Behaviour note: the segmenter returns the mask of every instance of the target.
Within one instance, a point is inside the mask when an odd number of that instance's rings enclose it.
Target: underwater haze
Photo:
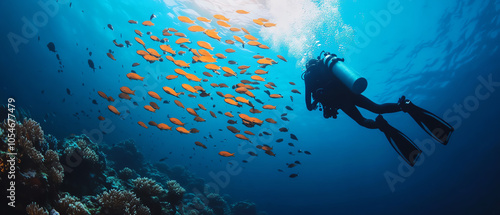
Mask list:
[[[177,0],[123,1],[30,0],[26,1],[1,1],[0,61],[3,68],[0,83],[1,120],[12,118],[8,113],[14,111],[16,116],[16,179],[8,179],[8,137],[10,126],[6,120],[1,127],[2,209],[13,210],[12,214],[58,214],[228,214],[242,215],[267,214],[500,214],[500,170],[498,158],[500,151],[500,49],[500,1],[420,0]],[[397,153],[381,130],[362,127],[340,110],[337,119],[325,119],[321,110],[308,111],[305,102],[305,84],[301,77],[309,60],[318,56],[322,50],[346,59],[344,63],[369,81],[363,95],[378,103],[396,103],[403,94],[414,103],[447,121],[454,129],[447,146],[436,142],[405,112],[383,114],[387,121],[410,138],[423,151],[414,167],[409,166]],[[83,153],[78,164],[71,166],[68,151],[77,149]],[[9,206],[9,184],[15,180],[16,207]],[[360,108],[364,117],[375,120],[378,115]],[[124,92],[123,87],[129,87],[134,93]],[[52,173],[58,173],[58,180],[51,179]],[[167,92],[169,87],[179,94]],[[167,44],[176,54],[167,51]]]

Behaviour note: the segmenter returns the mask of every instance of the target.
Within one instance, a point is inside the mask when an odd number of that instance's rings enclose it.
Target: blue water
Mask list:
[[[274,214],[500,214],[500,170],[498,166],[500,115],[497,107],[500,103],[499,83],[499,64],[500,1],[428,1],[394,0],[313,1],[305,0],[283,1],[231,1],[227,0],[193,1],[91,1],[57,2],[58,10],[48,15],[37,2],[5,1],[0,2],[2,24],[0,46],[0,58],[2,69],[0,100],[4,105],[9,97],[15,98],[17,107],[29,110],[33,118],[40,122],[46,132],[63,138],[71,134],[89,133],[98,142],[114,143],[129,138],[134,139],[145,157],[153,162],[168,155],[167,165],[183,165],[234,199],[255,201],[258,209]],[[228,117],[218,114],[216,120],[202,110],[197,111],[207,122],[194,122],[188,113],[173,104],[174,97],[163,93],[162,86],[176,86],[176,91],[182,91],[181,84],[188,81],[183,77],[168,82],[164,77],[173,73],[175,65],[168,61],[149,64],[134,52],[142,47],[134,41],[135,29],[141,30],[147,46],[158,46],[145,33],[149,31],[163,39],[160,32],[166,27],[172,27],[186,34],[193,43],[187,45],[198,49],[195,41],[202,40],[209,42],[215,47],[213,53],[223,53],[229,58],[216,63],[237,70],[236,65],[228,65],[226,60],[235,60],[240,65],[252,65],[251,71],[257,67],[253,55],[260,54],[280,62],[265,69],[271,71],[264,77],[278,86],[275,91],[285,96],[279,100],[269,100],[262,89],[253,93],[265,103],[279,106],[276,111],[266,111],[256,116],[262,119],[288,113],[289,122],[280,120],[277,126],[266,124],[248,129],[240,124],[234,125],[241,130],[249,130],[257,134],[268,129],[275,135],[252,139],[253,145],[238,139],[226,129]],[[303,95],[290,93],[291,88],[304,92],[304,85],[300,77],[306,60],[319,54],[322,49],[346,58],[347,64],[368,79],[368,87],[363,94],[376,102],[394,102],[404,94],[416,104],[442,117],[456,128],[447,147],[433,142],[406,113],[385,114],[387,121],[413,139],[425,152],[416,167],[408,169],[380,131],[361,127],[341,112],[338,119],[324,119],[319,111],[306,111]],[[245,28],[271,49],[263,50],[256,47],[224,44],[234,34],[212,22],[210,27],[218,29],[222,42],[211,39],[202,33],[186,30],[191,25],[178,21],[177,16],[187,16],[194,20],[198,15],[210,18],[216,14],[222,14],[230,18],[230,24]],[[184,96],[180,99],[186,107],[196,107],[200,102],[210,110],[248,113],[248,105],[238,108],[226,104],[215,92],[234,93],[231,89],[211,88],[208,83],[225,83],[230,86],[250,76],[240,75],[234,77],[216,76],[201,84],[213,97],[195,99]],[[170,123],[166,115],[187,121],[186,128],[198,128],[199,134],[181,135],[175,131],[147,130],[137,125],[137,121]],[[154,100],[145,93],[151,90],[157,92],[171,104],[158,103],[162,109],[153,114],[141,107]],[[121,85],[137,90],[138,107],[118,99]],[[115,115],[107,110],[108,102],[98,96],[97,91],[102,91],[115,98],[114,106],[130,110],[130,114]],[[96,118],[101,115],[111,121],[111,127],[102,138],[95,132],[104,128]],[[253,147],[258,144],[273,145],[276,157],[269,156]],[[253,23],[252,18],[268,18],[276,27],[264,28]],[[142,82],[129,80],[124,76],[132,69],[147,79]],[[185,70],[202,78],[203,64],[198,63]],[[36,32],[26,32],[24,18],[39,24]],[[139,25],[154,13],[157,17],[152,28]],[[130,48],[118,48],[112,42],[115,38],[120,44],[129,39],[133,44]],[[300,141],[291,140],[288,133],[277,132],[278,127],[287,127]],[[216,154],[222,150],[235,152],[235,158],[223,158]],[[174,43],[176,36],[171,36],[169,44],[177,51],[184,50]],[[260,154],[254,160],[245,152],[251,148]],[[209,149],[196,148],[193,141],[202,141]],[[190,63],[192,54],[174,57]],[[289,170],[286,165],[296,160],[303,163]],[[57,53],[50,52],[46,45],[54,42]],[[90,58],[98,68],[94,73],[87,62]],[[239,8],[251,11],[248,15],[235,14]],[[111,49],[117,61],[113,61],[105,55]],[[375,118],[375,114],[362,110],[364,117]],[[17,44],[8,39],[14,35],[22,40]],[[386,179],[388,174],[395,177],[393,185]],[[224,53],[225,48],[234,48],[236,53]],[[289,62],[278,60],[276,54],[283,55]],[[297,153],[298,149],[310,151],[311,155]],[[129,19],[140,21],[138,25],[128,24]],[[299,173],[298,178],[288,178],[291,173]],[[131,68],[133,62],[141,63],[139,67]],[[288,104],[294,111],[283,109]],[[494,84],[486,87],[489,78]],[[286,139],[281,143],[274,142],[280,138]],[[55,54],[60,56],[61,68]],[[106,24],[113,24],[113,32]],[[296,147],[287,146],[292,141]],[[292,80],[297,86],[288,85]],[[92,104],[94,98],[99,104]]]

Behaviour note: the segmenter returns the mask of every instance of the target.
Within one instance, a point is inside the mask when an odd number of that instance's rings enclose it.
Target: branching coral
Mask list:
[[[138,174],[133,170],[127,167],[123,168],[123,169],[119,171],[118,176],[120,178],[124,180],[128,180],[128,179],[132,178]]]
[[[164,189],[153,180],[148,178],[138,178],[132,181],[134,185],[133,191],[139,196],[156,196],[164,192],[165,192]]]
[[[223,197],[218,194],[212,193],[211,193],[207,195],[208,203],[208,207],[211,208],[216,215],[223,215],[228,214],[230,210],[228,205],[226,201],[223,198]]]
[[[34,202],[33,202],[27,206],[26,209],[26,213],[29,215],[49,215],[49,213],[43,208],[39,206]]]
[[[79,201],[79,199],[68,194],[67,193],[64,197],[60,198],[58,202],[57,201],[58,210],[62,212],[63,214],[80,215],[89,215],[91,214],[83,203]]]
[[[178,205],[181,203],[183,196],[186,191],[183,187],[181,187],[179,183],[178,184],[175,180],[171,180],[167,182],[167,187],[168,191],[167,196],[167,201],[173,205]]]
[[[238,202],[232,205],[231,209],[232,215],[255,215],[257,214],[256,205],[253,203],[245,201],[240,201],[242,202]]]
[[[135,214],[137,215],[150,214],[149,208],[141,204],[140,199],[133,193],[129,191],[118,190],[112,189],[112,190],[105,192],[101,195],[98,196],[98,201],[102,206],[101,213],[106,214],[118,214],[131,215]]]

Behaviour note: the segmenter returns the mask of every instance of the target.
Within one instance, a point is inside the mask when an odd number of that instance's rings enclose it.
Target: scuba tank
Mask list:
[[[352,92],[356,94],[362,93],[367,87],[367,80],[355,71],[345,65],[343,58],[338,58],[337,55],[326,52],[323,55],[323,59],[321,59],[321,54],[325,51],[322,51],[318,57],[327,68],[327,71],[332,73],[336,77]]]

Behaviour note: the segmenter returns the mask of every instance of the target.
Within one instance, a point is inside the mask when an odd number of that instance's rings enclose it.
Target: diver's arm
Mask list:
[[[306,105],[308,110],[311,111],[315,109],[316,109],[317,105],[318,102],[316,101],[315,100],[312,104],[311,101],[312,93],[310,88],[310,83],[306,83],[306,94],[305,92],[306,100]]]

